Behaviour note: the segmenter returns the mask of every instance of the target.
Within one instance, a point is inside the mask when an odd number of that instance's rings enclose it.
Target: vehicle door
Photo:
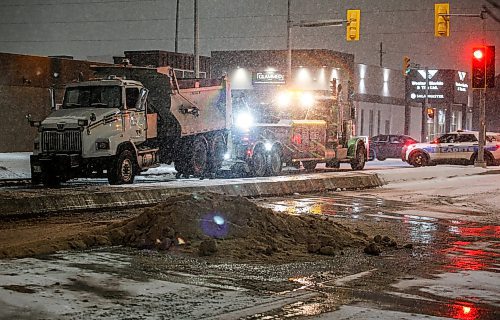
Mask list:
[[[122,114],[125,133],[132,142],[139,143],[144,141],[146,136],[146,113],[145,106],[147,94],[147,90],[139,87],[127,87],[125,90],[126,104]]]
[[[387,153],[386,157],[392,158],[396,158],[400,157],[402,148],[404,145],[404,138],[398,135],[392,135],[390,136],[389,137],[389,141],[387,145]]]
[[[381,135],[374,137],[375,139],[373,145],[374,143],[374,148],[375,156],[384,158],[386,157],[385,155],[387,152],[387,147],[386,145],[388,141],[388,135]]]
[[[436,148],[435,146],[434,152],[431,156],[431,160],[436,160],[444,162],[452,162],[455,156],[454,153],[454,149],[458,143],[458,135],[453,133],[449,133],[444,135],[437,139]]]
[[[477,148],[478,149],[479,145],[477,137],[472,133],[462,133],[458,135],[458,142],[454,150],[454,159],[462,161],[469,161]]]

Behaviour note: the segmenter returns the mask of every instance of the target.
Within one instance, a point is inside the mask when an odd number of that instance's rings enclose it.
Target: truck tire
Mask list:
[[[131,184],[134,182],[135,174],[135,167],[133,153],[129,150],[123,150],[114,160],[110,166],[108,170],[108,181],[111,185],[126,184]]]
[[[304,169],[309,170],[313,170],[315,169],[317,165],[317,161],[302,161],[302,166],[303,164]]]
[[[223,134],[217,134],[210,140],[209,161],[208,165],[209,167],[208,172],[212,173],[216,173],[222,166],[224,160],[224,156],[227,150],[226,143]]]
[[[251,160],[250,171],[251,175],[255,177],[259,177],[266,176],[267,172],[268,172],[267,165],[267,158],[264,150],[262,146],[258,146],[254,149],[253,154]]]
[[[352,170],[361,170],[364,168],[366,160],[366,150],[364,146],[365,145],[359,144],[356,150],[355,157],[352,159],[350,163]]]
[[[206,174],[207,168],[208,153],[207,146],[207,142],[203,136],[200,136],[195,139],[192,145],[192,148],[190,153],[188,169],[188,173],[196,177],[202,177]]]
[[[268,170],[270,175],[275,176],[280,174],[282,170],[283,166],[282,152],[279,147],[274,147],[271,151],[269,158],[269,166]]]

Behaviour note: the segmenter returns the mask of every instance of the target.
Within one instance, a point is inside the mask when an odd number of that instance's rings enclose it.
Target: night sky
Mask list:
[[[412,62],[437,68],[470,70],[470,57],[473,45],[483,44],[496,45],[499,52],[500,24],[491,18],[451,17],[451,35],[447,38],[434,38],[434,3],[440,3],[445,1],[415,0],[352,0],[348,1],[316,0],[291,0],[291,17],[293,21],[306,20],[346,19],[346,9],[361,9],[361,41],[346,42],[345,37],[345,27],[292,28],[292,47],[328,49],[355,54],[356,62],[371,65],[380,65],[380,43],[383,43],[383,66],[395,69],[401,69],[403,55],[409,56]],[[0,52],[42,55],[68,55],[81,59],[112,62],[112,56],[123,55],[124,50],[161,50],[174,51],[176,0],[2,0],[0,4]],[[211,50],[286,49],[286,26],[287,0],[199,0],[200,42],[200,54],[209,55]],[[180,0],[179,37],[179,52],[193,53],[193,0]],[[451,13],[479,14],[483,5],[490,7],[500,18],[500,9],[494,9],[490,2],[478,0],[451,0],[450,5]],[[497,74],[500,69],[497,58]]]

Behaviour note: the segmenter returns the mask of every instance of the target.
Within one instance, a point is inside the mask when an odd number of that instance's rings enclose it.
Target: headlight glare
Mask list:
[[[236,118],[235,125],[239,128],[244,130],[248,130],[249,128],[253,126],[254,122],[254,118],[253,118],[252,114],[248,113],[249,112],[245,112],[237,115]]]
[[[266,151],[271,151],[272,149],[272,144],[269,142],[265,142],[264,146]]]

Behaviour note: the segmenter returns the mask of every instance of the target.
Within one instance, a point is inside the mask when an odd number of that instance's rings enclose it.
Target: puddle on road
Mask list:
[[[400,202],[373,198],[346,197],[333,195],[326,197],[292,197],[288,199],[265,199],[256,201],[259,205],[270,208],[276,211],[299,215],[305,214],[322,215],[342,221],[379,221],[401,223],[400,234],[413,243],[422,246],[428,246],[437,253],[445,255],[449,261],[447,268],[457,270],[499,270],[498,261],[500,257],[500,226],[484,225],[472,222],[467,222],[456,220],[441,220],[436,218],[417,215],[404,214],[408,208],[408,204]],[[445,246],[441,250],[436,247]]]

